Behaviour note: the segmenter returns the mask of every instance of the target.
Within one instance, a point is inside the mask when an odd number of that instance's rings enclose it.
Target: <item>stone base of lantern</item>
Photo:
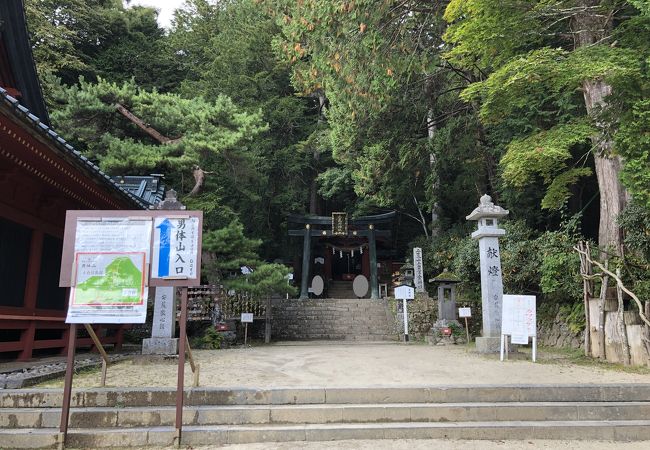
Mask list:
[[[164,338],[158,337],[156,338],[151,338],[143,339],[142,354],[145,355],[174,355],[178,354],[178,338]]]
[[[476,346],[476,350],[478,353],[491,354],[496,354],[500,353],[500,337],[475,337]],[[517,346],[509,343],[508,352],[511,353],[517,353]]]

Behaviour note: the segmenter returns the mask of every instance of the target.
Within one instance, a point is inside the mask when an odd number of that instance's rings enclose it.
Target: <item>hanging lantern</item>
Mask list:
[[[340,258],[343,258],[343,253],[344,252],[340,251]]]
[[[360,249],[360,254],[363,254],[363,246],[361,246]]]
[[[332,247],[332,254],[335,255],[336,249],[335,251],[335,247]]]
[[[354,250],[351,250],[351,257],[354,257]]]

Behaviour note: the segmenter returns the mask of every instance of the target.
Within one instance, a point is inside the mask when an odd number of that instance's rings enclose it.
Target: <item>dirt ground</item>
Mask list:
[[[540,352],[537,364],[524,355],[501,363],[497,355],[483,356],[461,346],[438,347],[420,344],[387,343],[367,344],[334,343],[280,344],[223,350],[195,350],[194,354],[200,366],[200,386],[237,387],[334,387],[499,384],[614,383],[650,383],[650,373],[630,373],[597,367],[576,365],[559,360],[553,355]],[[110,366],[108,370],[107,387],[176,386],[176,361],[145,362],[127,361]],[[75,375],[74,387],[97,387],[99,383],[99,371]],[[41,387],[62,387],[62,379],[40,384]],[[186,368],[186,384],[192,383],[189,363]]]

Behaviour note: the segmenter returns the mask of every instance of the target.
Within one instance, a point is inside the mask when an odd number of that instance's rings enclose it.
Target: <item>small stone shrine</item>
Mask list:
[[[456,284],[460,282],[459,278],[452,273],[445,270],[440,274],[429,280],[430,284],[438,284],[437,291],[438,314],[437,319],[431,330],[432,342],[438,344],[452,344],[456,342],[456,338],[462,338],[465,336],[445,336],[444,330],[449,328],[452,323],[459,328],[463,326],[457,321],[456,294]]]
[[[494,204],[490,196],[486,194],[481,197],[479,205],[466,219],[478,222],[478,229],[472,233],[472,239],[479,239],[482,307],[482,336],[476,338],[476,350],[480,353],[498,353],[500,348],[501,319],[502,315],[503,288],[498,237],[505,235],[505,230],[498,227],[498,219],[506,216],[510,212]]]

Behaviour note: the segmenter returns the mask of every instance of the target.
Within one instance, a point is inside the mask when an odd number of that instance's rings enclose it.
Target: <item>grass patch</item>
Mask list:
[[[586,356],[583,349],[547,347],[540,347],[538,350],[538,362],[545,364],[572,364],[587,367],[593,367],[612,371],[646,375],[650,373],[650,367],[644,366],[626,366],[620,363],[614,363]]]

